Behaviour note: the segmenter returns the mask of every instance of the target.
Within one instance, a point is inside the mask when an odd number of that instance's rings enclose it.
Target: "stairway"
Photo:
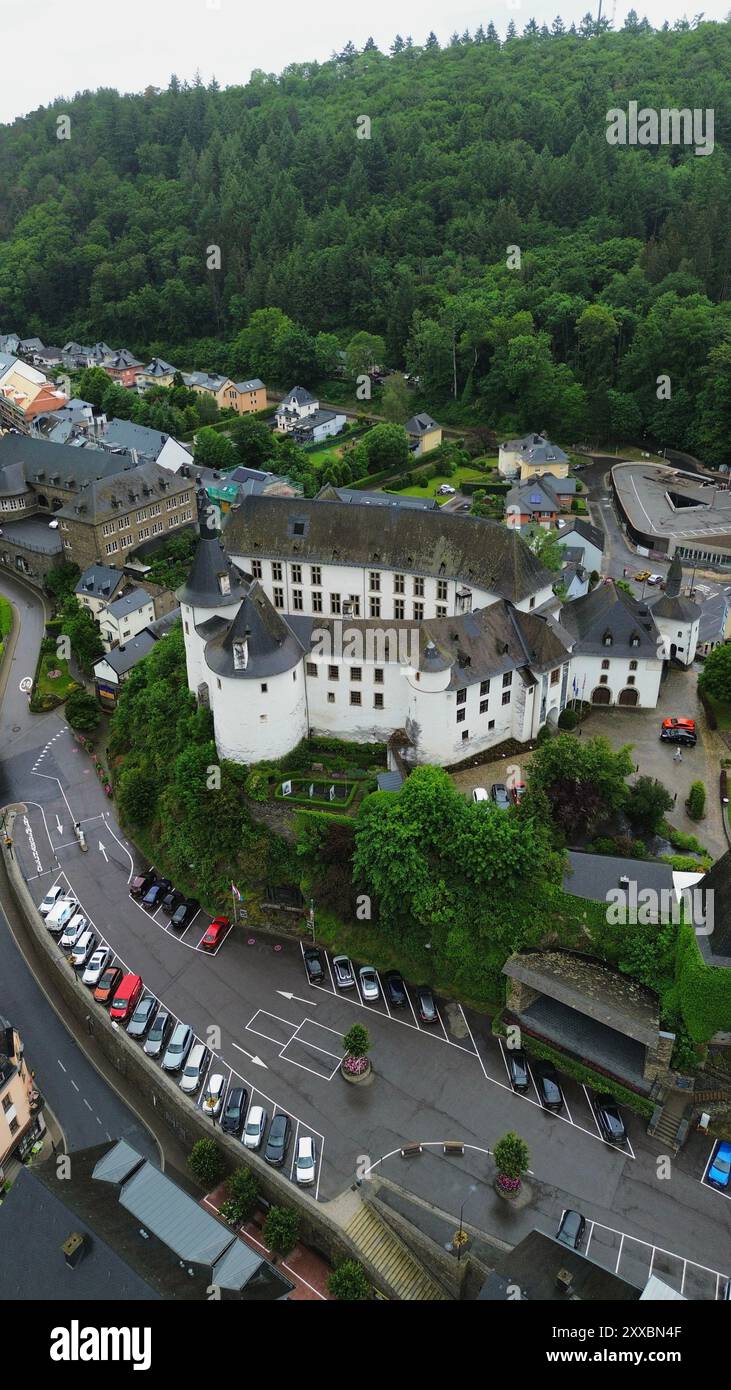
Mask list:
[[[678,1131],[684,1116],[688,1101],[687,1095],[675,1092],[670,1092],[665,1101],[661,1115],[652,1133],[652,1137],[659,1142],[677,1152],[679,1147],[678,1140]]]
[[[422,1268],[403,1243],[382,1220],[372,1207],[362,1202],[345,1229],[350,1238],[393,1291],[394,1298],[401,1300],[448,1301],[447,1296]]]

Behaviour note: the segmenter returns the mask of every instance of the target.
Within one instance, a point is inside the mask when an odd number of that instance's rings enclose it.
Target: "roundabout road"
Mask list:
[[[12,696],[12,680],[0,713],[0,738],[7,752],[0,770],[0,805],[23,803],[13,831],[18,859],[36,902],[59,877],[73,890],[97,931],[125,965],[143,976],[146,986],[213,1048],[211,1070],[223,1072],[228,1084],[246,1084],[251,1102],[292,1115],[294,1132],[315,1137],[319,1172],[312,1199],[328,1201],[370,1170],[383,1173],[441,1209],[455,1214],[469,1193],[468,1223],[513,1243],[534,1226],[553,1234],[565,1206],[578,1207],[593,1225],[593,1254],[600,1250],[625,1273],[672,1261],[667,1278],[703,1290],[695,1296],[716,1297],[731,1269],[731,1203],[701,1182],[709,1150],[695,1139],[671,1165],[671,1178],[658,1179],[656,1159],[637,1116],[628,1115],[629,1145],[619,1152],[601,1142],[587,1092],[567,1077],[565,1115],[548,1115],[534,1093],[522,1098],[510,1090],[501,1044],[491,1036],[487,1019],[439,999],[440,1019],[433,1029],[421,1028],[412,1004],[397,1012],[365,1003],[357,990],[336,992],[330,967],[324,988],[309,987],[299,943],[234,928],[214,955],[198,949],[208,919],[201,914],[179,940],[161,913],[150,915],[127,893],[134,855],[88,761],[58,714],[33,717]],[[530,1150],[534,1203],[520,1213],[508,1211],[493,1191],[490,1149],[508,1128],[522,1134]],[[369,1028],[374,1074],[372,1085],[351,1088],[338,1074],[342,1035],[356,1018]],[[464,1157],[444,1156],[442,1142],[457,1139],[466,1145]],[[72,834],[76,819],[83,825],[90,850],[82,855]],[[417,1158],[401,1159],[401,1145],[418,1140],[426,1147]],[[30,651],[15,653],[34,669]],[[39,640],[31,619],[28,642]]]

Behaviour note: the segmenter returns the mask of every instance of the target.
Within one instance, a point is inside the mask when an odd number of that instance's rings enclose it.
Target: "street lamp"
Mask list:
[[[309,925],[312,935],[312,941],[314,946],[315,940],[315,921],[314,898],[310,898],[309,917]]]

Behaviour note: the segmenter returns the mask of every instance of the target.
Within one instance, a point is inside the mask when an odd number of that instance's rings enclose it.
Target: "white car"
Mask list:
[[[249,1111],[244,1132],[244,1146],[256,1151],[261,1145],[268,1119],[268,1113],[260,1106],[252,1106]]]
[[[379,999],[380,992],[377,974],[375,968],[371,966],[362,966],[359,970],[359,979],[362,996],[365,1001],[374,1001]]]
[[[53,934],[62,932],[79,907],[77,899],[65,897],[58,900],[46,917],[46,926]]]
[[[195,1043],[191,1049],[179,1084],[182,1091],[188,1094],[194,1094],[198,1089],[202,1081],[205,1064],[208,1058],[208,1050],[203,1043]]]
[[[663,574],[659,574],[651,573],[646,582],[650,585],[656,586],[662,582],[663,578]]]
[[[74,967],[80,967],[86,965],[87,961],[97,945],[97,937],[91,930],[87,930],[80,935],[71,951],[69,959]]]
[[[220,1074],[215,1074],[209,1077],[201,1107],[204,1113],[210,1116],[216,1116],[221,1108],[225,1087],[225,1077]]]
[[[438,489],[438,495],[455,495],[456,490],[453,486],[446,484],[442,484]]]
[[[95,950],[82,974],[82,983],[91,986],[96,986],[100,979],[109,962],[111,954],[110,949],[105,947]]]
[[[489,800],[488,791],[482,787],[475,787],[472,792],[472,799],[473,803],[485,802]]]
[[[316,1174],[316,1157],[314,1140],[308,1136],[303,1136],[298,1139],[295,1169],[295,1177],[298,1184],[307,1185],[314,1183]]]
[[[59,943],[62,949],[67,949],[73,946],[82,932],[88,928],[89,924],[88,919],[81,913],[77,911],[69,921],[62,934]]]
[[[39,906],[39,912],[44,918],[47,917],[51,910],[56,904],[59,898],[63,896],[64,890],[62,884],[57,884],[49,890]]]

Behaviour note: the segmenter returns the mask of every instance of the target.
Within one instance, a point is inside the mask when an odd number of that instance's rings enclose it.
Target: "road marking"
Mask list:
[[[80,1093],[80,1089],[76,1082],[72,1079],[71,1078],[71,1083],[75,1090],[79,1093]]]
[[[63,828],[60,819],[57,813],[55,817],[57,828],[59,835],[63,833]]]
[[[277,992],[289,1001],[295,1000],[312,1007],[318,1007],[316,1001],[306,999],[289,992],[281,990],[277,990]]]
[[[234,1042],[232,1042],[232,1045],[244,1054],[252,1063],[268,1070],[267,1064],[257,1056],[251,1054],[242,1047]]]
[[[86,1098],[83,1098],[83,1102],[92,1113],[93,1113],[92,1107],[91,1106]]]
[[[66,1069],[62,1062],[58,1058],[57,1060],[59,1065],[64,1073],[66,1073]]]
[[[615,1266],[615,1274],[617,1274],[624,1244],[625,1237],[624,1232],[621,1237],[619,1249]]]
[[[100,840],[98,846],[98,847],[104,858],[106,863],[109,862],[105,846],[103,844]]]

